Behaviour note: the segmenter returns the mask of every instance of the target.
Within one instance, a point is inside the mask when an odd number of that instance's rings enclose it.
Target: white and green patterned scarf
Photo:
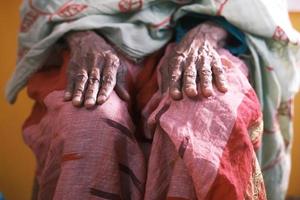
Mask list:
[[[281,0],[140,0],[24,0],[21,9],[21,23],[19,37],[18,60],[16,69],[7,86],[6,95],[9,102],[13,103],[18,93],[26,84],[30,76],[42,67],[53,49],[55,43],[66,33],[73,30],[81,30],[94,29],[111,41],[115,46],[132,58],[140,59],[156,51],[169,42],[172,37],[176,23],[182,16],[191,13],[197,13],[215,16],[222,16],[245,33],[248,46],[252,54],[250,60],[253,84],[263,108],[264,116],[265,130],[273,131],[276,126],[280,127],[272,137],[264,134],[262,151],[259,156],[262,169],[271,164],[278,154],[277,149],[290,141],[292,136],[291,119],[290,114],[286,114],[292,100],[300,85],[300,79],[299,74],[300,68],[296,66],[300,59],[300,35],[292,26],[289,19],[286,2]],[[263,173],[270,199],[282,199],[287,186],[289,171],[289,157],[290,145],[284,150],[283,157],[272,170]]]

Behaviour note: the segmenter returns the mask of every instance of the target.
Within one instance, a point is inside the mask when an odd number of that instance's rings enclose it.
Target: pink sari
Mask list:
[[[36,175],[39,188],[37,195],[38,199],[150,199],[156,200],[165,199],[266,199],[262,175],[256,159],[255,150],[259,145],[262,131],[262,121],[259,103],[256,96],[247,79],[248,69],[241,60],[233,56],[227,50],[219,50],[220,54],[228,75],[230,89],[225,95],[216,91],[213,97],[209,98],[200,97],[193,100],[186,98],[180,101],[174,101],[166,94],[161,94],[159,89],[160,77],[158,70],[161,66],[162,60],[166,58],[158,54],[149,57],[140,65],[134,64],[128,61],[129,67],[128,73],[129,89],[132,95],[132,102],[128,103],[122,102],[114,92],[106,103],[91,110],[73,107],[70,102],[63,102],[63,92],[66,82],[65,72],[69,57],[65,53],[63,66],[58,66],[36,73],[31,79],[28,85],[29,96],[37,101],[31,114],[24,125],[24,140],[36,155],[37,161]],[[173,45],[169,45],[165,52],[166,56]]]

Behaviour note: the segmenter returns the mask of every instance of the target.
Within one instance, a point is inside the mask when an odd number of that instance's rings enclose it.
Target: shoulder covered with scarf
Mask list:
[[[19,36],[18,59],[16,69],[7,86],[6,97],[11,104],[15,101],[18,93],[26,84],[30,76],[41,68],[52,51],[55,50],[54,45],[64,34],[70,31],[95,29],[131,58],[140,59],[160,49],[171,40],[176,24],[183,16],[194,13],[215,16],[222,16],[230,23],[245,33],[247,44],[252,56],[252,62],[251,70],[254,77],[254,87],[261,102],[267,90],[273,105],[278,106],[280,102],[288,100],[297,92],[300,85],[299,68],[297,64],[300,57],[300,35],[292,26],[290,22],[285,1],[277,0],[271,2],[264,0],[204,0],[200,1],[192,0],[104,0],[100,1],[92,0],[24,0],[21,9],[21,23]]]

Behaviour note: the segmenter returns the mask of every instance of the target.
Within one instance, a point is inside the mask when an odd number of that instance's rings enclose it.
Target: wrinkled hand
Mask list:
[[[125,78],[125,67],[115,51],[101,36],[92,31],[83,31],[81,32],[75,32],[69,33],[66,37],[67,42],[71,51],[71,58],[68,67],[68,80],[67,87],[65,91],[64,98],[67,101],[72,100],[73,106],[80,106],[84,103],[85,107],[89,108],[94,106],[96,103],[103,104],[108,98],[113,89],[115,89],[118,95],[124,100],[129,100],[129,95],[124,86]]]
[[[166,61],[165,65],[168,66],[160,68],[162,69],[163,85],[168,85],[163,87],[163,92],[168,86],[170,95],[173,99],[178,100],[182,98],[182,91],[189,97],[196,97],[200,91],[206,97],[213,95],[213,88],[212,83],[214,78],[217,89],[222,92],[227,92],[227,86],[226,75],[219,56],[216,49],[224,45],[227,34],[225,30],[211,23],[207,22],[199,25],[188,32],[178,45],[175,48]]]

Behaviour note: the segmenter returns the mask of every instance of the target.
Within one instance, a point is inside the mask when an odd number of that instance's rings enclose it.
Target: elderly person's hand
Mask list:
[[[84,103],[85,107],[89,108],[94,106],[96,103],[101,104],[105,102],[108,98],[113,89],[114,89],[123,100],[129,100],[129,95],[124,87],[125,77],[125,72],[126,68],[115,50],[98,34],[92,31],[84,31],[80,32],[72,32],[67,35],[66,38],[68,44],[71,52],[71,57],[68,68],[68,82],[64,97],[66,101],[72,100],[74,106],[80,106]]]
[[[213,95],[213,87],[212,85],[213,79],[218,90],[222,92],[226,92],[227,88],[226,75],[219,56],[216,50],[224,45],[227,34],[225,30],[210,22],[201,24],[189,31],[175,48],[166,61],[165,65],[161,69],[163,81],[163,90],[169,89],[170,96],[176,100],[182,99],[182,91],[189,97],[196,97],[200,91],[206,97]]]

